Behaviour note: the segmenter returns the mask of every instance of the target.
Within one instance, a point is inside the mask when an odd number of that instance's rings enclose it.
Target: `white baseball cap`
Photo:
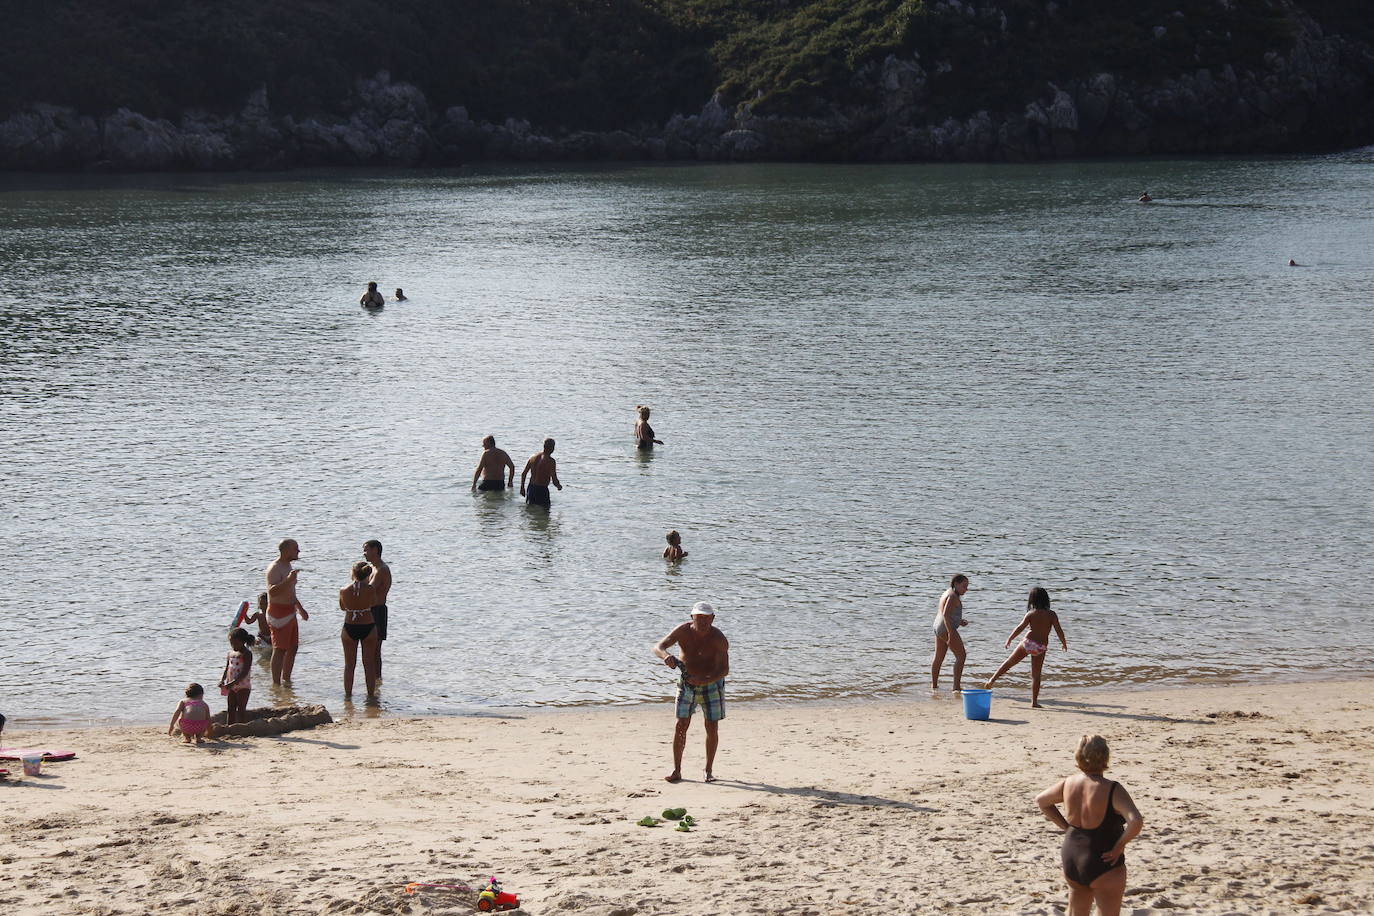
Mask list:
[[[717,613],[716,609],[710,603],[703,601],[699,601],[693,605],[691,612],[691,616],[696,616],[700,615],[709,616],[715,616]]]

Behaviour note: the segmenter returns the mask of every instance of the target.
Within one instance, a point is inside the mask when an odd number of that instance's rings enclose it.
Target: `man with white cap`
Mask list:
[[[681,673],[676,708],[677,720],[673,743],[674,771],[664,779],[672,784],[681,781],[681,766],[692,715],[699,703],[703,708],[706,732],[705,751],[705,782],[714,782],[713,764],[718,744],[718,722],[725,717],[723,689],[725,677],[729,674],[728,639],[713,625],[717,610],[710,604],[701,600],[693,606],[690,621],[677,626],[654,647],[654,652],[668,667],[678,669]],[[675,643],[681,648],[681,658],[673,656],[668,650]]]

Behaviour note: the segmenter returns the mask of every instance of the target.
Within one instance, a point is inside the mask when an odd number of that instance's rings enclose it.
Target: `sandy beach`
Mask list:
[[[1126,913],[1260,914],[1370,912],[1374,898],[1374,681],[1067,694],[1048,687],[1038,711],[1016,683],[997,692],[990,722],[966,721],[956,699],[838,705],[731,704],[724,724],[715,785],[701,782],[702,732],[699,716],[690,735],[682,784],[667,785],[672,706],[529,712],[503,717],[352,720],[272,738],[232,738],[192,748],[152,727],[25,732],[13,721],[4,744],[71,748],[80,756],[25,779],[17,762],[1,787],[6,841],[0,853],[0,910],[11,914],[471,913],[473,896],[442,890],[403,894],[407,882],[473,882],[495,873],[529,913],[629,914],[1061,913],[1067,899],[1057,857],[1060,836],[1033,805],[1034,794],[1072,771],[1072,751],[1080,733],[1101,732],[1114,748],[1111,775],[1130,789],[1146,821],[1143,835],[1129,847]],[[685,807],[698,821],[692,832],[635,824],[670,807]]]

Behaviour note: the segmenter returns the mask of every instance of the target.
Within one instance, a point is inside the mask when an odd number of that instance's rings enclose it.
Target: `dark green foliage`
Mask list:
[[[274,111],[301,114],[346,112],[355,81],[383,69],[420,87],[436,109],[462,104],[478,119],[526,118],[546,127],[609,128],[663,121],[670,113],[696,111],[717,87],[730,102],[750,101],[758,113],[820,114],[870,96],[875,66],[890,54],[919,59],[929,78],[925,101],[929,118],[1020,108],[1049,85],[1106,71],[1145,83],[1203,67],[1260,67],[1264,52],[1292,46],[1292,22],[1277,0],[1005,0],[953,7],[936,0],[0,0],[0,17],[12,42],[0,59],[0,116],[31,102],[48,101],[99,115],[123,106],[154,116],[174,116],[188,108],[235,111],[257,87],[266,86]],[[1374,17],[1366,4],[1303,0],[1326,26],[1366,38],[1374,35]]]
[[[124,106],[152,116],[172,116],[189,107],[221,112],[238,109],[252,90],[266,85],[274,110],[301,114],[344,111],[355,79],[387,68],[395,79],[416,83],[436,106],[465,104],[476,118],[524,117],[544,124],[604,128],[663,118],[678,108],[699,106],[712,84],[701,41],[639,0],[0,0],[0,17],[15,43],[0,59],[0,113],[37,100],[68,105],[97,115]]]

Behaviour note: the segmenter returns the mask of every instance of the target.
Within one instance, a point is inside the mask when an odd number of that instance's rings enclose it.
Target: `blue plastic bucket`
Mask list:
[[[990,715],[992,695],[992,691],[988,689],[971,689],[965,688],[962,693],[964,712],[965,718],[971,720],[987,720]]]

